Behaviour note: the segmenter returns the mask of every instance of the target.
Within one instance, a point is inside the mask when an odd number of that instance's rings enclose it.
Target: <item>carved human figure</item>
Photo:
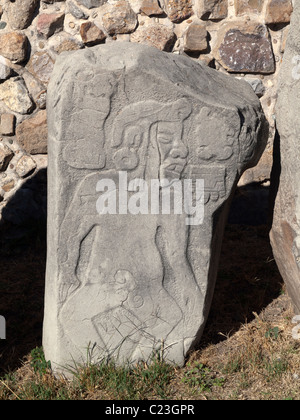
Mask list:
[[[183,139],[186,133],[185,123],[192,111],[185,98],[175,102],[164,104],[153,101],[133,105],[124,109],[114,121],[114,128],[110,154],[113,158],[113,168],[94,173],[86,177],[80,184],[61,227],[61,238],[65,236],[64,227],[71,223],[78,228],[73,236],[67,239],[66,254],[63,261],[65,282],[61,278],[61,299],[64,303],[60,316],[69,340],[75,340],[75,347],[82,347],[82,343],[96,342],[98,347],[109,356],[117,356],[120,349],[132,360],[147,357],[165,341],[170,359],[176,359],[178,351],[182,355],[191,344],[194,336],[189,330],[195,306],[203,306],[203,298],[188,259],[187,250],[189,238],[189,226],[185,225],[185,215],[97,214],[96,209],[97,192],[96,186],[100,179],[112,179],[118,187],[118,171],[127,171],[129,180],[138,179],[150,180],[157,178],[170,181],[179,179],[187,164],[188,149]],[[81,334],[71,333],[80,328]],[[78,205],[82,211],[78,217]]]

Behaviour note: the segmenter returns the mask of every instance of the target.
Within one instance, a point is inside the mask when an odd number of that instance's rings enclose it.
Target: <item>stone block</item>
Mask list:
[[[293,9],[292,0],[268,0],[266,11],[265,22],[268,24],[289,23]]]
[[[23,155],[18,161],[16,164],[15,170],[19,177],[24,178],[26,177],[35,170],[37,166],[36,163],[32,157],[28,155]]]
[[[263,8],[265,0],[234,0],[235,8],[237,16],[240,16],[247,15],[250,13],[258,15],[262,13]]]
[[[175,23],[179,23],[187,19],[193,15],[192,0],[162,0],[162,5],[166,13],[171,21]]]
[[[16,117],[12,114],[2,114],[1,117],[1,126],[0,130],[2,135],[7,136],[15,135],[14,134],[15,129],[15,125]]]
[[[39,110],[35,115],[30,118],[25,120],[17,126],[16,133],[16,139],[19,145],[29,154],[42,154],[47,153],[47,114],[45,110]]]
[[[9,65],[9,63],[8,61],[5,57],[1,56],[0,57],[0,79],[1,81],[5,80],[10,77],[12,73],[12,69]]]
[[[8,8],[7,17],[9,22],[11,26],[14,30],[22,30],[28,27],[31,23],[38,5],[39,1],[37,0],[16,0],[8,2]]]
[[[162,51],[171,51],[176,41],[176,36],[172,29],[158,23],[154,23],[148,26],[139,26],[137,30],[132,34],[130,38],[131,42],[135,42],[145,44],[149,46],[155,47]]]
[[[41,14],[38,16],[37,25],[37,30],[38,34],[46,38],[47,39],[56,33],[62,31],[64,23],[65,15],[64,13],[60,12],[59,13]]]
[[[89,16],[79,7],[77,6],[75,2],[71,1],[68,4],[68,10],[72,15],[73,16],[77,19],[88,19]]]
[[[276,68],[272,45],[268,29],[265,25],[261,24],[245,22],[236,22],[234,23],[225,24],[218,34],[218,38],[216,47],[215,56],[220,63],[227,71],[239,73],[268,74],[274,73]]]
[[[279,135],[276,145],[276,156],[273,174],[272,184],[274,188],[278,187],[274,211],[273,224],[270,237],[275,259],[290,296],[295,306],[296,314],[300,314],[300,210],[299,195],[300,187],[299,182],[300,162],[298,149],[299,145],[300,122],[299,118],[300,106],[300,66],[299,43],[300,32],[299,28],[300,10],[300,3],[295,1],[293,14],[282,66],[280,70],[278,85],[278,96],[276,108],[276,122]]]
[[[6,170],[9,163],[13,157],[14,155],[13,151],[7,146],[1,142],[0,143],[0,172],[2,172]]]
[[[48,250],[43,345],[46,359],[51,361],[54,372],[67,371],[63,367],[86,361],[87,348],[92,362],[114,358],[118,364],[150,361],[155,351],[162,352],[165,361],[182,365],[188,352],[199,342],[208,314],[216,277],[224,227],[232,195],[240,176],[246,168],[256,164],[265,146],[268,126],[258,98],[248,84],[218,72],[188,57],[170,54],[137,43],[116,42],[64,54],[57,59],[48,90],[47,103],[49,136],[48,197]]]
[[[21,32],[8,32],[0,35],[0,53],[1,55],[15,63],[19,63],[23,62],[27,58],[28,46],[29,45],[27,36]]]
[[[208,20],[206,19],[215,20],[220,20],[225,19],[228,15],[228,0],[196,0],[196,4],[197,16],[201,19]]]
[[[158,0],[143,0],[140,7],[140,11],[144,13],[145,15],[150,16],[160,15],[164,13],[160,6],[159,5]]]
[[[107,2],[107,0],[78,0],[78,3],[85,7],[89,9],[96,8],[100,7],[101,6]]]
[[[86,45],[90,46],[98,44],[102,42],[106,39],[106,36],[102,30],[92,22],[86,22],[81,25],[80,29],[80,33],[82,40]]]
[[[207,32],[205,24],[199,23],[194,23],[188,26],[188,28],[184,34],[184,50],[188,52],[203,52],[207,50],[208,48],[208,32]]]
[[[27,66],[27,68],[38,80],[44,84],[48,84],[51,74],[52,70],[53,72],[54,61],[46,51],[39,51],[34,53],[31,57]]]
[[[118,34],[125,34],[133,32],[136,28],[138,22],[136,13],[132,9],[129,3],[125,0],[120,0],[113,4],[107,4],[103,6],[103,11],[104,11],[102,19],[103,26],[107,33],[112,36]]]
[[[9,110],[23,115],[31,112],[34,106],[23,78],[19,76],[8,79],[0,85],[0,98]]]

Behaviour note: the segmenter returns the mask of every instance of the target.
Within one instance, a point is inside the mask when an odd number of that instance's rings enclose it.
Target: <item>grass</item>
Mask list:
[[[215,293],[208,321],[201,342],[201,346],[190,355],[185,366],[181,368],[168,365],[157,355],[153,357],[152,363],[141,363],[134,367],[119,367],[111,363],[102,362],[96,365],[88,363],[84,366],[77,366],[72,381],[54,377],[41,349],[45,262],[46,251],[44,235],[36,235],[30,242],[30,247],[18,243],[18,254],[13,243],[11,249],[7,239],[0,255],[1,276],[0,281],[0,308],[7,321],[7,340],[0,340],[0,400],[187,400],[300,400],[300,342],[292,337],[292,329],[296,326],[291,322],[294,314],[290,300],[286,294],[270,249],[267,226],[227,225]]]

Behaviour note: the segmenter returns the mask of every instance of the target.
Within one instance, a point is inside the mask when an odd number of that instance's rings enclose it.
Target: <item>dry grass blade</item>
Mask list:
[[[0,383],[8,389],[18,400],[21,400],[21,398],[8,386],[5,382],[0,379]]]

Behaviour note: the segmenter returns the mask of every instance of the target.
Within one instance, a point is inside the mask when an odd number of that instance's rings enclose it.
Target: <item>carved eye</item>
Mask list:
[[[174,133],[179,129],[178,123],[176,122],[162,122],[158,124],[157,137],[158,141],[160,144],[164,144],[171,145],[173,142],[174,137]]]
[[[159,134],[158,137],[158,142],[164,144],[171,144],[172,142],[172,138],[168,137],[165,135],[163,135]]]

